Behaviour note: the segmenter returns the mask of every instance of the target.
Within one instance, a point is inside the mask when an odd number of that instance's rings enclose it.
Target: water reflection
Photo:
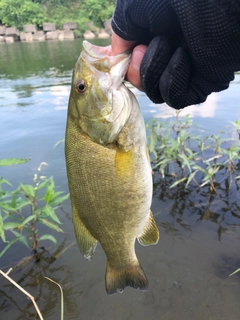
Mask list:
[[[36,302],[39,307],[44,318],[48,318],[60,319],[60,292],[58,286],[45,278],[48,277],[61,285],[64,291],[64,302],[72,319],[76,319],[77,301],[84,291],[79,290],[77,282],[73,282],[69,273],[66,265],[56,263],[56,261],[64,251],[65,247],[69,248],[76,244],[74,242],[67,246],[66,244],[66,240],[64,240],[53,254],[51,254],[46,251],[39,251],[37,261],[30,256],[23,259],[14,267],[9,276],[16,281],[21,287],[27,289],[28,293],[34,296]],[[22,319],[31,320],[36,318],[36,311],[31,300],[29,299],[8,281],[1,277],[0,280],[1,287],[0,292],[0,299],[5,302],[0,304],[0,312],[3,311],[8,313],[8,319]],[[18,316],[13,316],[17,312]]]
[[[34,75],[42,75],[46,73],[46,76],[54,77],[54,76],[58,77],[67,70],[72,70],[73,67],[80,53],[82,45],[82,39],[76,39],[78,40],[66,42],[56,41],[37,42],[27,43],[17,42],[12,44],[2,43],[0,45],[0,79],[10,79],[14,80],[18,78],[23,78],[30,77]],[[97,45],[108,45],[110,40],[103,40],[97,39],[92,41]]]
[[[196,224],[206,220],[210,221],[214,224],[213,229],[217,232],[219,241],[221,241],[224,233],[236,231],[236,228],[240,226],[240,201],[239,186],[237,182],[233,183],[230,187],[224,183],[216,185],[217,194],[211,194],[209,191],[209,186],[199,187],[195,186],[191,186],[186,189],[184,184],[180,184],[175,188],[169,188],[175,180],[173,179],[163,179],[158,172],[155,172],[154,177],[154,189],[153,210],[155,218],[159,220],[159,224],[168,232],[178,233],[189,231],[196,226]],[[158,214],[157,210],[163,206],[169,215],[164,217],[165,220],[167,216],[167,221],[162,221],[164,216]]]
[[[215,260],[213,264],[216,276],[222,279],[225,279],[229,277],[229,275],[239,268],[240,264],[240,259],[239,255],[233,254],[235,255],[223,254],[222,254]],[[235,280],[239,282],[240,280],[240,273],[236,273],[235,278]]]

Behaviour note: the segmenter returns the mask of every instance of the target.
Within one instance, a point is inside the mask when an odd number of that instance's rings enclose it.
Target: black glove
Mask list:
[[[135,40],[139,43],[149,45],[143,59],[140,68],[142,87],[151,100],[156,103],[161,103],[165,101],[168,105],[178,109],[205,101],[208,95],[213,92],[217,92],[228,88],[230,81],[234,79],[234,72],[240,70],[240,0],[234,0],[152,0],[118,0],[112,23],[113,31],[125,40]]]

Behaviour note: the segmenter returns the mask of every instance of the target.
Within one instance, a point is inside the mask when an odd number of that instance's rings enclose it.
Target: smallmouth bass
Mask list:
[[[146,142],[146,134],[144,122],[138,103],[134,95],[123,83],[130,59],[130,54],[124,53],[114,56],[107,56],[106,48],[95,46],[84,40],[82,51],[78,59],[73,72],[71,91],[69,99],[65,145],[65,153],[75,235],[81,252],[86,259],[90,260],[99,241],[107,257],[107,263],[105,281],[107,293],[122,292],[124,288],[128,286],[144,290],[148,287],[148,282],[135,254],[135,238],[143,245],[157,244],[159,237],[159,233],[150,209],[152,197],[152,178],[151,167]]]

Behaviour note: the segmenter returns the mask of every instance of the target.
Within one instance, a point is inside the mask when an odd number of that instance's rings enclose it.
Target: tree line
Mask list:
[[[56,23],[56,27],[60,28],[62,23],[73,21],[77,22],[79,27],[80,31],[86,30],[87,22],[92,22],[93,27],[102,27],[104,22],[112,16],[114,9],[116,0],[42,0],[0,0],[0,24],[7,26],[14,26],[22,30],[24,24],[35,24],[41,28],[43,22],[49,22]]]

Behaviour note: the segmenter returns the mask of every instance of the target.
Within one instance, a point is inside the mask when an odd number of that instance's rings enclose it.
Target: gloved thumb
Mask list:
[[[163,103],[164,101],[161,95],[159,87],[159,80],[163,73],[171,57],[171,50],[169,44],[167,40],[164,36],[156,36],[149,44],[141,63],[140,68],[140,74],[142,87],[144,91],[148,96],[154,103]]]

